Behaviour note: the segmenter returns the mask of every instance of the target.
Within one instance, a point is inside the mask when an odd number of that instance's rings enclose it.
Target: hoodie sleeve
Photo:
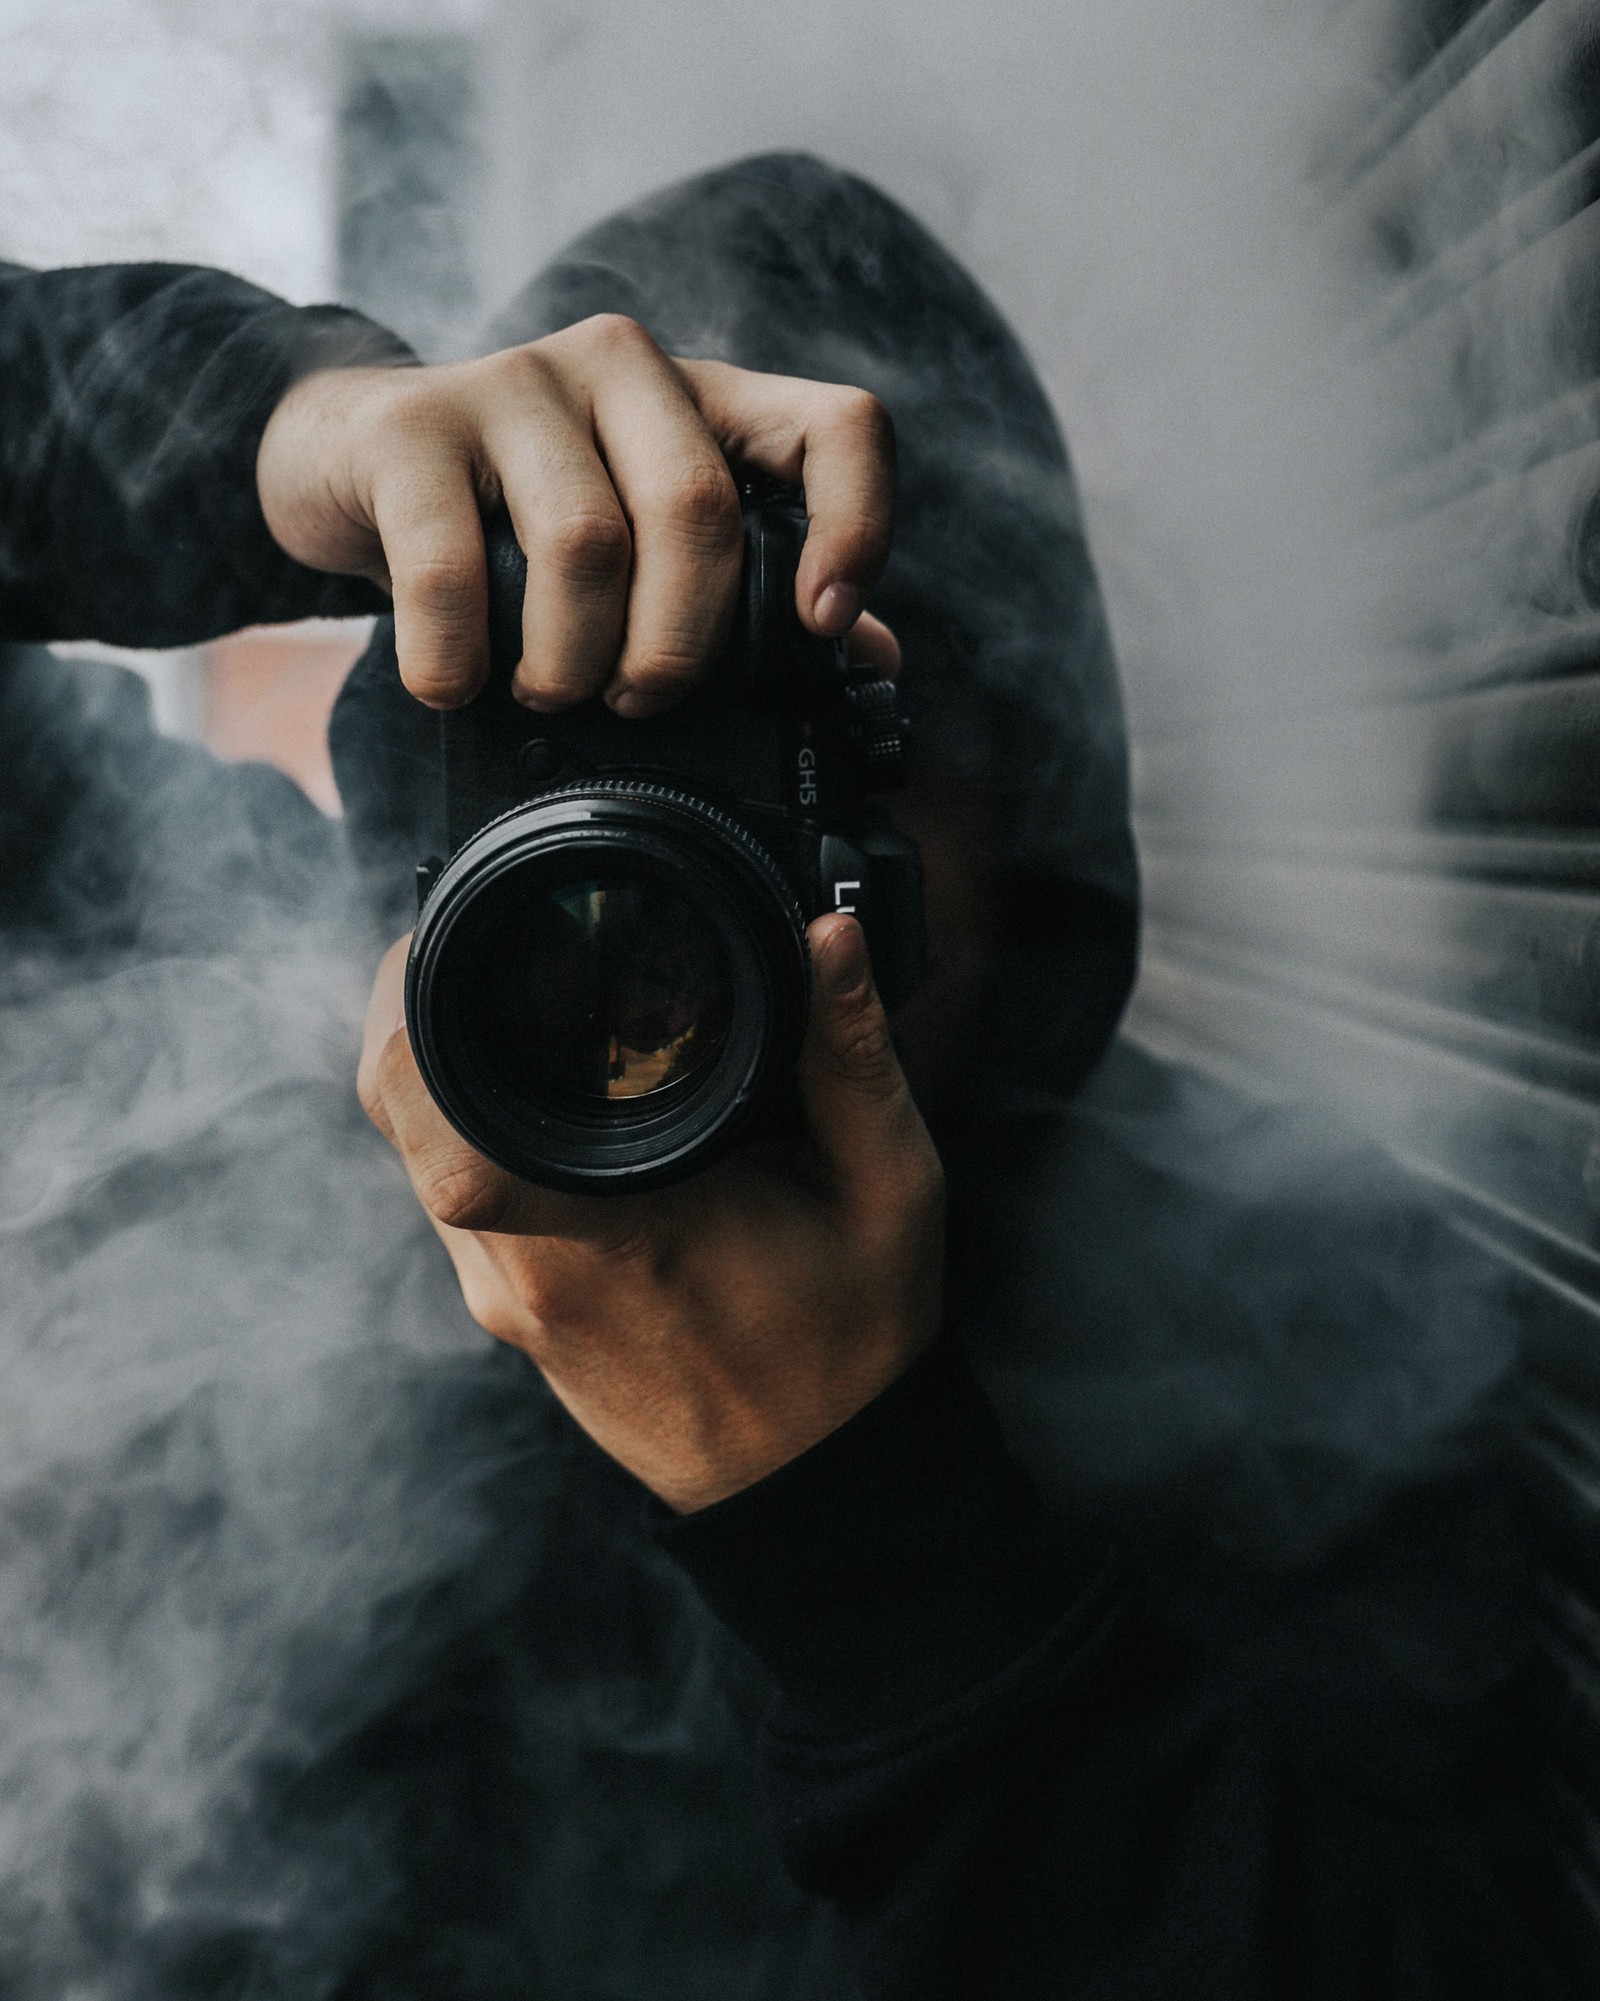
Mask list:
[[[290,560],[273,542],[257,500],[254,462],[267,419],[292,382],[319,367],[406,363],[414,358],[400,340],[359,315],[336,307],[297,308],[233,276],[194,266],[146,264],[36,271],[0,266],[0,639],[92,639],[133,646],[186,645],[247,624],[316,616],[357,615],[385,608],[380,593],[362,581],[324,576]]]
[[[1555,1879],[1524,1794],[1517,1727],[1500,1716],[1403,1717],[1355,1780],[1321,1744],[1311,1705],[1288,1702],[1261,1661],[1218,1669],[1146,1613],[1134,1568],[1108,1547],[1060,1531],[1009,1459],[980,1389],[954,1349],[926,1359],[831,1438],[751,1490],[690,1518],[655,1515],[656,1533],[720,1617],[765,1665],[781,1693],[763,1745],[768,1801],[793,1875],[837,1904],[866,1994],[888,2001],[964,2001],[1084,1996],[1100,2001],[1298,2001],[1561,1994],[1518,1876],[1548,1897]],[[1315,1604],[1283,1609],[1288,1656],[1315,1681],[1321,1658]],[[1372,1734],[1371,1704],[1358,1693],[1355,1725],[1334,1739]]]

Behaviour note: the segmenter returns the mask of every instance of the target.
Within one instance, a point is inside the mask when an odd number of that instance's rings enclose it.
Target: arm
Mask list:
[[[623,713],[644,714],[673,700],[697,674],[731,616],[742,548],[730,457],[807,485],[814,521],[797,584],[797,609],[814,631],[852,632],[857,650],[892,667],[894,642],[860,607],[886,556],[893,465],[882,408],[862,392],[666,357],[634,323],[609,315],[472,363],[422,369],[393,335],[341,307],[296,308],[228,274],[191,267],[143,264],[35,272],[0,266],[0,638],[94,638],[138,647],[188,644],[249,623],[395,609],[401,677],[419,698],[446,707],[475,693],[488,666],[482,511],[508,506],[531,568],[518,694],[553,708],[604,690]]]
[[[226,273],[193,267],[147,264],[41,271],[0,269],[0,632],[11,639],[96,639],[133,646],[185,645],[252,622],[369,612],[383,607],[380,595],[360,580],[324,576],[290,558],[269,533],[256,492],[255,459],[268,421],[292,384],[316,370],[407,361],[404,344],[360,316],[334,307],[298,309]]]
[[[656,1536],[770,1673],[779,1695],[762,1744],[767,1802],[792,1873],[838,1907],[865,1992],[881,2001],[1128,2001],[1399,2001],[1568,1995],[1593,1985],[1592,1940],[1574,1956],[1584,1972],[1564,1986],[1557,1956],[1591,1931],[1538,1789],[1541,1754],[1557,1767],[1570,1753],[1570,1724],[1541,1746],[1533,1707],[1511,1686],[1451,1687],[1448,1638],[1424,1669],[1404,1655],[1409,1635],[1427,1634],[1427,1574],[1505,1536],[1508,1497],[1480,1478],[1427,1483],[1321,1574],[1268,1582],[1265,1607],[1237,1597],[1224,1650],[1181,1637],[1149,1612],[1136,1568],[1094,1537],[1065,1533],[1030,1494],[960,1356],[937,1348],[830,1438],[761,1483],[697,1515],[655,1518]],[[1394,1615],[1380,1627],[1398,1686],[1352,1663],[1345,1623],[1373,1623],[1386,1597]],[[1505,1615],[1497,1577],[1480,1612]]]

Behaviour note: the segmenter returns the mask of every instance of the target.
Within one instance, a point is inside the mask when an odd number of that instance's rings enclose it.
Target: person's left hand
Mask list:
[[[944,1187],[938,1157],[900,1069],[855,918],[829,915],[809,927],[817,984],[798,1077],[811,1140],[806,1150],[748,1146],[692,1180],[648,1195],[578,1198],[528,1185],[487,1162],[447,1122],[427,1092],[410,1048],[401,1009],[407,939],[386,954],[373,991],[358,1086],[365,1110],[396,1149],[455,1266],[469,1311],[488,1332],[527,1351],[565,1406],[595,1441],[673,1508],[693,1511],[741,1489],[803,1452],[876,1396],[934,1339],[940,1314]]]
[[[853,654],[892,674],[899,657],[894,636],[862,607],[888,556],[894,482],[893,429],[884,407],[865,390],[664,355],[642,326],[617,314],[600,314],[542,339],[463,363],[322,370],[300,379],[282,398],[263,432],[255,472],[264,521],[281,549],[310,568],[367,577],[392,595],[399,676],[413,695],[435,707],[452,708],[476,694],[489,670],[484,514],[503,504],[529,563],[520,659],[511,691],[535,710],[557,710],[601,694],[624,716],[652,715],[685,695],[712,659],[733,618],[743,553],[739,498],[729,461],[805,486],[810,527],[795,575],[795,611],[810,632],[849,637]]]

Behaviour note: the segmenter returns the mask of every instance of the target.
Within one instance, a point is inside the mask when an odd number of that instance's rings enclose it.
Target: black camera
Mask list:
[[[921,980],[922,902],[919,853],[869,800],[902,780],[906,739],[894,685],[847,661],[844,645],[808,634],[795,611],[795,577],[807,521],[797,492],[751,485],[744,489],[745,562],[733,634],[690,698],[656,719],[623,721],[596,698],[557,715],[533,714],[511,696],[527,567],[506,519],[488,524],[492,672],[479,696],[440,719],[444,819],[451,858],[423,862],[405,993],[407,1026],[424,1081],[448,1120],[482,1153],[525,1180],[574,1191],[638,1190],[690,1175],[741,1137],[782,1130],[794,1120],[792,1078],[811,999],[805,923],[829,910],[853,911],[865,928],[884,1005],[893,1010]]]

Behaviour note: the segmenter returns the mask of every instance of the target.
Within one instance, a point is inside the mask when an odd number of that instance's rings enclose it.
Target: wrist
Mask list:
[[[688,1514],[717,1504],[751,1488],[796,1461],[859,1415],[898,1380],[930,1348],[937,1333],[936,1321],[921,1329],[855,1345],[849,1355],[808,1383],[793,1382],[772,1407],[755,1415],[746,1432],[729,1436],[727,1448],[684,1468],[674,1495],[660,1494],[676,1514]]]
[[[650,1511],[659,1543],[689,1574],[712,1609],[766,1667],[782,1690],[785,1727],[813,1739],[857,1737],[911,1723],[1024,1660],[1054,1634],[1069,1644],[1099,1628],[1121,1594],[1121,1571],[1102,1539],[1058,1523],[1044,1509],[1013,1459],[956,1343],[940,1340],[870,1404],[807,1452],[748,1489],[689,1516]]]
[[[382,362],[318,367],[292,382],[273,409],[260,439],[255,468],[257,496],[268,530],[284,553],[312,567],[349,573],[370,570],[376,529],[363,493],[356,439],[381,418],[377,413],[394,399],[397,373],[412,374],[420,364],[399,351]]]
[[[596,1380],[590,1370],[574,1381],[542,1362],[543,1370],[554,1392],[589,1436],[675,1515],[688,1516],[739,1495],[801,1457],[857,1416],[917,1362],[936,1340],[937,1320],[867,1338],[858,1335],[838,1352],[805,1365],[790,1350],[754,1348],[737,1362],[691,1355],[674,1367],[671,1383]]]

